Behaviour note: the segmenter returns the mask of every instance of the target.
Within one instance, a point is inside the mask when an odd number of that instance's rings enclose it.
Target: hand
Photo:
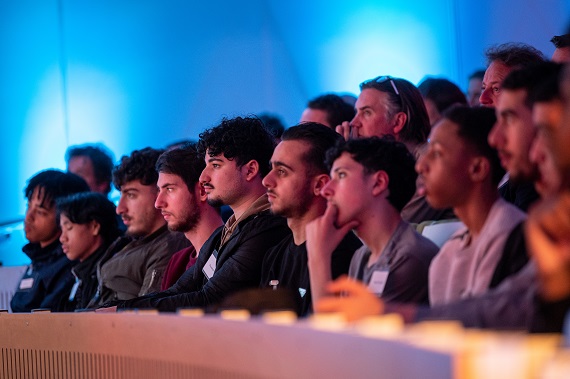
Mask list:
[[[95,310],[95,312],[100,313],[116,313],[117,311],[117,306],[113,306],[111,307],[99,308]]]
[[[358,221],[352,221],[340,227],[335,226],[337,220],[338,210],[337,206],[329,202],[324,214],[310,222],[306,226],[306,243],[309,259],[314,258],[320,260],[325,257],[329,259],[335,249],[350,230],[358,226]]]
[[[384,303],[377,297],[363,284],[346,276],[343,276],[335,281],[328,284],[327,289],[329,293],[337,295],[342,294],[342,297],[334,296],[329,296],[322,299],[316,304],[315,312],[319,313],[334,312],[341,313],[349,322],[356,321],[368,316],[383,314],[384,310]]]
[[[541,202],[535,207],[531,211],[525,225],[525,235],[527,239],[529,253],[537,263],[541,294],[547,301],[558,301],[570,296],[570,193],[567,192]]]
[[[345,121],[341,124],[337,126],[336,125],[335,131],[341,135],[346,140],[350,139],[351,135],[351,130],[350,123],[347,121]]]

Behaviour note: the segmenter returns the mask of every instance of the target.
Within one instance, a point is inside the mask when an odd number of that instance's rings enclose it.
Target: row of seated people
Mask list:
[[[114,183],[122,193],[117,209],[129,235],[112,243],[101,224],[114,224],[96,216],[78,217],[94,203],[94,194],[79,194],[64,198],[73,186],[61,180],[49,184],[49,179],[72,174],[40,173],[30,181],[26,190],[28,201],[25,232],[37,254],[56,249],[58,237],[66,254],[78,264],[70,271],[76,276],[73,288],[41,297],[39,306],[59,310],[100,307],[104,310],[148,307],[170,312],[182,307],[210,307],[241,289],[258,286],[290,289],[299,315],[309,314],[314,304],[320,310],[329,283],[344,272],[366,283],[371,291],[386,301],[440,306],[487,295],[487,291],[528,265],[521,224],[527,215],[500,198],[496,189],[506,168],[510,182],[558,191],[545,177],[532,175],[550,152],[540,145],[532,118],[533,104],[556,103],[561,66],[551,62],[534,66],[514,65],[497,92],[496,110],[461,106],[450,109],[432,129],[419,90],[406,80],[383,76],[362,83],[353,121],[339,125],[336,131],[316,123],[303,123],[285,131],[278,145],[257,118],[234,118],[202,133],[198,146],[184,146],[163,152],[148,148],[124,158],[114,171]],[[412,213],[440,212],[450,207],[466,226],[438,251],[438,247],[415,232],[405,220],[405,211],[412,203]],[[53,273],[40,280],[37,276],[40,266],[33,261],[12,302],[13,311],[26,311],[26,307],[17,307],[41,285],[70,288],[63,278]],[[187,270],[166,291],[156,292],[170,255],[182,247],[186,258],[180,258]],[[145,262],[144,269],[128,274],[138,279],[137,287],[127,278],[107,267],[113,262],[131,272],[141,266],[137,260]],[[146,254],[150,247],[171,254],[160,264]],[[216,207],[227,205],[234,212],[224,226]],[[516,45],[505,48],[532,51],[529,47]],[[537,159],[530,159],[529,148],[532,143]],[[90,207],[101,212],[108,207],[97,205]],[[114,288],[112,277],[121,284]],[[83,230],[81,238],[73,234]],[[77,185],[76,192],[85,191]]]

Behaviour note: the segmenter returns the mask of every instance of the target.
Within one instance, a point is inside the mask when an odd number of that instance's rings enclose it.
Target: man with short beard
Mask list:
[[[156,166],[158,177],[157,187],[159,192],[154,206],[160,210],[168,226],[169,230],[183,233],[190,242],[190,246],[175,253],[171,258],[164,274],[160,290],[165,290],[172,286],[184,272],[196,263],[200,249],[204,243],[223,223],[219,211],[207,203],[207,196],[199,181],[199,177],[205,166],[204,159],[199,155],[195,146],[191,144],[187,144],[180,147],[164,152],[158,159]]]
[[[173,253],[189,245],[188,241],[182,233],[169,231],[160,210],[154,207],[158,192],[156,185],[158,177],[155,167],[156,161],[163,151],[150,148],[133,151],[130,156],[123,156],[120,163],[113,171],[113,183],[122,192],[116,210],[127,228],[126,237],[120,238],[109,247],[98,266],[99,287],[95,296],[89,303],[88,308],[96,307],[111,301],[128,299],[159,291],[164,271]]]
[[[312,311],[312,297],[309,274],[305,227],[307,223],[320,216],[325,212],[327,201],[319,192],[330,179],[325,162],[325,152],[343,138],[331,129],[321,124],[309,122],[288,128],[282,135],[282,140],[276,148],[271,159],[272,170],[263,178],[263,184],[266,188],[272,213],[286,217],[292,235],[284,239],[267,253],[263,262],[260,287],[286,288],[292,291],[294,297],[297,301],[297,314],[303,317]],[[331,271],[333,280],[343,274],[347,274],[353,254],[362,244],[353,233],[349,232],[332,254],[327,268]]]

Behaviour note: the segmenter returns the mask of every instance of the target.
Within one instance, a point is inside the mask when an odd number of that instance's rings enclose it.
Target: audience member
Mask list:
[[[516,69],[524,68],[537,63],[545,61],[545,58],[541,52],[533,47],[522,43],[508,43],[491,47],[485,52],[487,60],[487,66],[483,80],[479,101],[481,105],[491,107],[496,106],[498,96],[501,92],[503,81],[510,72]]]
[[[112,172],[114,166],[112,153],[102,144],[87,144],[85,145],[77,145],[69,147],[66,152],[65,159],[67,163],[67,171],[75,174],[83,178],[88,183],[90,190],[107,196],[111,190]]]
[[[303,112],[300,121],[301,123],[306,122],[316,122],[334,129],[336,126],[341,124],[346,121],[351,121],[355,115],[354,107],[349,104],[340,96],[331,93],[318,96],[308,102],[307,107]]]
[[[477,70],[471,74],[468,78],[468,87],[466,97],[468,103],[471,107],[480,106],[479,100],[481,93],[482,84],[485,72],[485,70]]]
[[[527,235],[529,242],[529,248],[537,264],[540,281],[539,294],[544,301],[542,305],[543,314],[548,314],[547,321],[564,319],[570,308],[570,252],[568,242],[568,236],[570,232],[570,224],[569,220],[570,208],[570,156],[568,148],[570,141],[570,70],[566,66],[563,72],[560,90],[562,101],[562,115],[555,114],[548,122],[538,124],[539,134],[543,135],[545,144],[552,151],[559,174],[563,178],[561,191],[533,209],[529,216]],[[534,106],[543,105],[543,99],[548,99],[547,91],[536,96],[537,101]],[[552,331],[560,332],[562,328],[558,327]],[[548,83],[539,90],[549,88]],[[558,118],[562,123],[555,123]],[[538,116],[534,118],[543,118]]]
[[[536,134],[536,128],[533,124],[532,117],[532,109],[528,97],[528,93],[540,86],[547,73],[552,71],[557,64],[550,62],[535,65],[522,70],[517,70],[508,75],[503,82],[501,95],[496,105],[496,112],[498,121],[489,135],[489,143],[498,150],[502,165],[508,171],[509,180],[499,188],[501,196],[521,209],[526,211],[531,204],[539,198],[533,184],[538,174],[537,166],[530,160],[529,151]]]
[[[332,280],[330,267],[331,253],[347,233],[352,229],[366,245],[357,250],[351,262],[349,276],[365,282],[371,291],[388,301],[428,303],[428,271],[430,263],[438,250],[437,246],[417,233],[400,215],[401,210],[415,192],[416,173],[414,169],[415,160],[404,144],[394,141],[392,137],[351,140],[338,145],[327,153],[327,163],[331,168],[331,180],[322,188],[321,193],[328,201],[325,213],[308,224],[306,232],[311,286],[314,303],[318,302],[325,292],[326,284]]]
[[[44,170],[30,178],[24,192],[27,200],[27,208],[24,223],[25,238],[30,242],[21,249],[30,258],[31,262],[20,281],[17,289],[11,300],[10,305],[13,312],[29,312],[34,309],[41,308],[57,310],[62,298],[68,294],[74,282],[71,270],[74,264],[63,253],[59,239],[61,231],[56,219],[56,200],[74,193],[89,191],[87,183],[80,177],[71,173],[64,173],[58,170]]]
[[[537,130],[535,138],[530,148],[529,157],[532,163],[536,164],[537,168],[537,175],[534,182],[535,189],[540,194],[541,198],[547,198],[557,193],[561,190],[563,178],[556,166],[555,155],[550,146],[548,146],[549,135],[561,125],[564,111],[564,106],[559,84],[562,77],[562,65],[553,66],[552,74],[547,77],[531,92],[529,92],[528,99],[532,107],[532,117],[533,123]]]
[[[443,112],[455,104],[467,104],[465,96],[458,86],[446,79],[442,78],[434,78],[430,77],[425,79],[419,84],[418,89],[421,94],[425,104],[431,126],[435,125],[442,117]]]
[[[307,223],[323,214],[326,207],[326,199],[319,193],[329,180],[328,171],[324,162],[327,149],[331,148],[342,137],[331,129],[318,123],[306,122],[290,128],[283,134],[281,143],[276,147],[271,160],[272,169],[263,180],[273,214],[285,217],[293,235],[287,237],[267,252],[263,261],[260,287],[288,288],[292,291],[298,303],[297,313],[301,316],[307,315],[312,309],[312,300],[308,268],[305,227]],[[348,272],[350,261],[356,249],[362,244],[353,233],[349,232],[329,258],[327,269],[332,272],[333,279]]]
[[[508,249],[514,249],[514,259],[502,263],[510,267],[500,270],[508,274],[515,273],[522,268],[527,261],[526,251],[518,249],[519,246],[507,246],[506,242],[512,230],[527,217],[524,213],[498,196],[497,185],[504,174],[497,152],[488,145],[487,136],[496,121],[494,110],[485,108],[470,108],[466,106],[455,106],[445,113],[442,120],[431,130],[427,151],[418,161],[416,169],[423,178],[427,200],[433,208],[453,207],[454,212],[465,225],[446,242],[432,262],[429,271],[429,288],[430,304],[437,305],[479,295],[487,291],[493,281],[493,287],[506,278],[501,274],[497,278],[497,268],[504,255],[511,256],[510,252],[502,253]]]
[[[372,314],[396,312],[402,314],[407,321],[412,321],[452,319],[461,321],[467,327],[503,329],[523,329],[533,332],[561,332],[563,323],[570,306],[570,255],[568,251],[567,238],[570,228],[567,215],[570,210],[570,198],[567,193],[568,183],[564,183],[563,192],[556,196],[545,200],[532,210],[526,222],[525,233],[532,259],[520,272],[507,279],[495,289],[480,296],[449,304],[429,308],[418,308],[414,306],[385,303],[380,301],[361,284],[343,278],[329,285],[328,290],[332,293],[342,293],[346,296],[342,298],[330,297],[317,304],[316,310],[320,312],[334,311],[341,312],[351,321]],[[564,115],[561,124],[544,124],[551,128],[544,134],[547,146],[554,147],[553,152],[559,173],[564,177],[569,173],[570,161],[567,146],[570,139],[570,75],[566,73],[562,82]],[[547,82],[551,75],[559,75],[554,71],[543,70],[543,81]],[[531,88],[529,93],[531,97],[535,92],[536,88]]]
[[[217,229],[214,233],[204,244],[199,254],[197,263],[186,271],[172,287],[165,291],[119,303],[117,308],[155,308],[161,311],[174,311],[183,307],[206,307],[219,302],[230,293],[249,287],[259,287],[262,260],[268,249],[274,246],[290,233],[284,218],[270,214],[266,191],[262,184],[262,179],[270,170],[269,162],[274,148],[274,140],[258,118],[246,118],[239,117],[232,119],[224,119],[219,125],[200,134],[198,148],[199,154],[205,156],[206,166],[199,179],[207,195],[208,203],[213,206],[229,205],[234,213],[222,228]]]
[[[207,197],[203,188],[199,182],[200,175],[205,166],[204,158],[199,155],[194,144],[185,144],[167,151],[160,155],[156,164],[156,170],[158,174],[157,186],[159,191],[154,206],[161,211],[170,231],[183,233],[192,245],[177,252],[171,257],[162,280],[161,290],[165,290],[172,286],[186,270],[193,266],[197,260],[199,251],[204,243],[223,223],[219,211],[207,203]]]
[[[417,151],[425,142],[430,129],[429,119],[421,95],[416,87],[407,80],[388,76],[380,76],[366,81],[360,84],[361,93],[358,98],[355,106],[356,114],[350,123],[346,121],[337,126],[337,130],[345,139],[392,135],[399,141],[405,144],[415,156]]]
[[[102,194],[93,192],[83,192],[57,200],[57,210],[61,231],[59,239],[62,245],[62,249],[69,260],[79,262],[70,270],[75,278],[75,283],[68,295],[62,299],[60,310],[72,311],[86,308],[98,289],[97,264],[111,243],[117,239],[120,233],[117,222],[114,204]]]
[[[121,195],[116,211],[121,217],[127,228],[126,237],[118,239],[111,245],[98,265],[99,288],[89,307],[95,307],[114,300],[125,300],[159,291],[164,271],[173,253],[190,245],[182,233],[168,231],[166,223],[160,211],[154,207],[158,192],[157,186],[158,174],[154,168],[159,156],[163,151],[150,148],[133,151],[130,156],[123,156],[113,172],[113,181]]]

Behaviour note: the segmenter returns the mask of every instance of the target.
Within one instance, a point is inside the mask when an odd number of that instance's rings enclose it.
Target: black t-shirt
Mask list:
[[[305,316],[312,312],[312,300],[310,288],[310,281],[306,243],[297,246],[294,242],[293,235],[287,237],[272,249],[268,251],[263,261],[260,286],[262,288],[272,287],[269,281],[278,281],[277,288],[289,288],[297,299],[298,307],[297,312],[300,317]],[[351,231],[341,242],[332,254],[331,263],[332,276],[334,280],[341,275],[347,274],[353,254],[363,244]]]

